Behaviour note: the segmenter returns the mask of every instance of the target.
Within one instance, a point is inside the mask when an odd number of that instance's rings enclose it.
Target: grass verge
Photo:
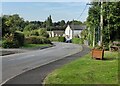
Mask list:
[[[43,47],[47,47],[48,45],[48,47],[52,45],[50,44],[26,44],[21,48],[30,48]]]
[[[91,59],[91,55],[89,54],[86,55],[82,58],[76,60],[70,63],[65,65],[59,69],[57,69],[47,76],[45,80],[44,79],[44,83],[49,85],[51,86],[53,84],[117,84],[118,82],[118,52],[112,52],[106,51],[104,57],[107,59],[105,60],[99,60]]]

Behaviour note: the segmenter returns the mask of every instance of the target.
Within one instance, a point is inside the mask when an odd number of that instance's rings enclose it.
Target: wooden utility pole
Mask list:
[[[100,34],[100,44],[102,47],[103,39],[103,10],[102,12],[103,8],[103,0],[99,1],[101,2],[101,10],[100,21],[100,25],[101,29]]]

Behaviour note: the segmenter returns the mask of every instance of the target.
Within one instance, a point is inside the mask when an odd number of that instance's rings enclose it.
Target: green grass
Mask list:
[[[103,56],[107,59],[105,60],[99,60],[91,59],[91,55],[89,54],[86,55],[82,58],[76,60],[70,63],[65,65],[59,69],[57,69],[47,76],[45,80],[44,81],[45,84],[117,84],[118,82],[118,52],[107,52],[109,51],[105,52],[105,56]]]
[[[26,45],[22,46],[22,48],[33,48],[40,47],[51,46],[51,44],[24,44]]]

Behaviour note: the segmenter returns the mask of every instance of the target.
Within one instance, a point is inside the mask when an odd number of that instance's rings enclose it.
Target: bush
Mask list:
[[[103,42],[103,46],[104,50],[109,50],[109,43],[105,42],[104,44]]]
[[[58,43],[58,37],[50,37],[49,40],[52,41],[57,41]]]
[[[45,28],[41,28],[39,33],[41,37],[42,36],[48,38],[49,38],[49,34],[48,34],[46,29]]]
[[[15,33],[7,34],[4,36],[4,41],[2,43],[2,47],[5,48],[19,48],[19,47],[24,45],[24,34],[23,34],[19,32],[13,32]]]
[[[23,33],[19,32],[15,32],[14,34],[14,38],[13,41],[16,41],[17,39],[19,46],[23,46],[24,44],[24,40],[25,38]]]
[[[5,48],[19,48],[19,46],[18,41],[14,41],[4,40],[2,43],[2,47]]]
[[[25,40],[24,34],[23,34],[20,32],[13,32],[15,33],[7,34],[4,36],[4,41],[2,43],[2,47],[5,48],[19,48],[19,47],[24,45],[24,38]]]
[[[65,42],[66,41],[65,37],[58,37],[58,41],[61,42]]]
[[[24,30],[24,32],[22,33],[24,33],[26,37],[33,36],[40,36],[44,37],[49,38],[49,34],[47,32],[45,28],[39,28],[39,30],[34,30],[28,31]]]
[[[44,37],[40,37],[32,36],[31,37],[27,37],[25,40],[26,43],[31,44],[51,44],[51,41],[48,39]]]
[[[82,41],[85,41],[81,38],[73,38],[72,41],[72,43],[79,44],[83,44],[84,42]]]

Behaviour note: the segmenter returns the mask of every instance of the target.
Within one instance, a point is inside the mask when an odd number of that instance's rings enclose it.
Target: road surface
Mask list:
[[[51,62],[65,57],[80,52],[82,49],[83,48],[79,45],[67,43],[56,43],[58,42],[54,43],[56,46],[49,48],[41,50],[37,50],[23,53],[10,55],[6,56],[2,56],[2,80],[1,84],[2,83],[8,80],[13,77],[31,69],[38,67]]]

